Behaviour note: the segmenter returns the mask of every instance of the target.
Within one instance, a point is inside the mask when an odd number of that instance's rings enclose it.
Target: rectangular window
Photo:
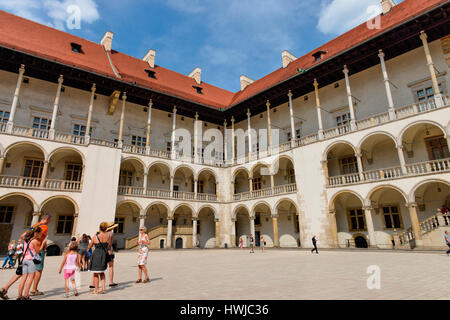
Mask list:
[[[441,136],[442,137],[434,137],[426,139],[425,140],[427,148],[429,159],[430,160],[437,160],[442,159],[449,158],[450,156],[449,150],[447,142],[445,138]]]
[[[200,180],[199,180],[197,184],[198,193],[204,193],[204,181]]]
[[[78,136],[85,136],[86,134],[86,125],[74,124],[73,133],[73,135]],[[92,134],[93,128],[91,127],[90,126],[89,135],[92,136]]]
[[[398,206],[387,206],[382,208],[385,224],[385,228],[390,229],[394,228],[399,229],[397,228],[402,228],[402,223],[400,213]]]
[[[287,135],[287,141],[290,142],[291,140],[291,132],[288,132]]]
[[[14,211],[14,207],[12,206],[0,206],[0,223],[11,223],[12,219],[12,216]]]
[[[288,169],[288,183],[291,184],[295,183],[295,173],[294,169]]]
[[[7,123],[9,119],[10,116],[10,112],[6,111],[4,111],[0,110],[0,123]]]
[[[261,177],[257,177],[259,178],[253,178],[253,189],[254,191],[259,190],[263,189],[262,188],[262,186]]]
[[[115,224],[118,224],[118,227],[114,229],[114,233],[124,234],[124,230],[125,218],[123,217],[116,217],[115,220]]]
[[[66,164],[65,172],[66,172],[65,176],[65,180],[70,181],[80,181],[81,179],[82,169],[82,165],[80,164]]]
[[[124,170],[120,170],[120,174],[119,185],[122,186],[132,186],[132,179],[133,173],[130,171]]]
[[[299,139],[300,139],[301,135],[301,129],[296,129],[296,138]]]
[[[365,218],[363,210],[360,208],[356,208],[354,209],[350,209],[348,210],[349,228],[350,231],[364,231],[365,229]]]
[[[427,87],[416,91],[416,96],[417,100],[419,103],[419,111],[425,111],[427,110],[436,108],[436,105],[434,99],[434,91],[433,87]],[[443,89],[442,84],[439,84],[439,89],[441,94],[443,94]]]
[[[32,126],[34,129],[45,130],[49,130],[51,125],[51,120],[46,118],[40,117],[34,117]]]
[[[349,130],[348,126],[351,118],[350,113],[346,113],[336,117],[336,124],[338,128],[339,126],[339,134],[343,134],[348,132]]]
[[[358,171],[357,161],[356,157],[352,156],[351,156],[349,157],[348,157],[340,159],[341,169],[341,174],[348,174],[357,173]]]
[[[57,228],[56,233],[59,234],[70,234],[72,233],[73,221],[73,215],[59,215],[57,221]]]
[[[255,224],[257,226],[259,226],[261,223],[261,219],[259,214],[256,214],[255,219],[254,225]]]
[[[146,139],[145,137],[137,136],[133,135],[132,138],[132,145],[135,146],[145,146],[146,144]]]
[[[201,221],[199,220],[197,220],[197,234],[199,235],[201,230],[200,225],[201,225]]]
[[[169,153],[171,150],[171,142],[167,142],[167,148],[166,148]]]
[[[37,178],[41,178],[43,167],[44,164],[42,160],[25,159],[25,161],[23,175],[25,177]]]

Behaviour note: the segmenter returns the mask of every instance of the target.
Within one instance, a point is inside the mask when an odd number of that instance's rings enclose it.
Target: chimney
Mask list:
[[[104,35],[101,41],[101,45],[103,45],[104,49],[107,51],[111,51],[112,47],[113,33],[109,31],[107,31]]]
[[[147,62],[152,70],[155,66],[155,61],[156,51],[152,49],[147,52],[147,53],[143,58],[142,60]]]
[[[384,15],[390,12],[393,6],[394,7],[396,5],[394,1],[395,0],[381,0],[381,3],[383,15]]]
[[[201,68],[198,67],[196,68],[187,76],[194,79],[199,86],[201,83]]]
[[[241,91],[242,91],[249,85],[255,81],[251,79],[244,75],[243,74],[240,78],[241,86]]]
[[[282,53],[282,62],[283,68],[285,68],[293,61],[297,59],[295,56],[288,51],[286,50],[285,49]]]

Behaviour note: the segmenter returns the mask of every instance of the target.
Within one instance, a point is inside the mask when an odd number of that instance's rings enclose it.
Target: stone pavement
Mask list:
[[[229,299],[233,300],[248,299],[430,299],[450,299],[450,281],[449,274],[450,258],[445,253],[403,252],[380,251],[378,252],[323,250],[317,255],[305,250],[284,250],[268,249],[263,255],[259,249],[252,254],[246,249],[211,249],[207,250],[184,250],[150,251],[148,267],[152,281],[146,284],[134,284],[137,278],[136,251],[123,251],[116,254],[116,270],[115,281],[120,285],[114,289],[108,288],[105,295],[88,295],[91,276],[89,272],[81,272],[81,295],[77,297],[72,296],[68,299],[151,299]],[[57,273],[62,257],[47,257],[42,281],[39,289],[46,294],[33,299],[63,299],[64,287],[63,275]],[[367,268],[372,265],[380,266],[381,273],[381,289],[368,290],[366,283],[368,277]],[[4,286],[15,270],[0,270],[0,285]],[[16,299],[19,285],[15,284],[9,291],[10,299]]]

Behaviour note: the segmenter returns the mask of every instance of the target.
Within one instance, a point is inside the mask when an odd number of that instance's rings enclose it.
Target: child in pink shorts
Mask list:
[[[78,254],[78,244],[72,241],[67,251],[60,267],[59,273],[61,274],[62,270],[64,269],[65,288],[65,292],[64,297],[67,298],[69,297],[69,280],[71,280],[75,296],[78,296],[78,293],[76,289],[75,276],[76,267],[80,267],[79,263]]]

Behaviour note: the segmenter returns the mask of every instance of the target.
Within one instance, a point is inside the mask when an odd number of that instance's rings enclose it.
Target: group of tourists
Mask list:
[[[17,261],[22,257],[23,251],[23,244],[21,239],[20,238],[17,242],[17,246],[15,240],[12,240],[8,246],[7,256],[5,258],[3,264],[0,269],[10,269],[15,267]],[[8,267],[6,266],[8,263]]]
[[[247,241],[249,244],[250,249],[250,253],[254,253],[255,240],[253,235],[251,233],[248,237],[247,235]],[[260,239],[260,247],[263,254],[266,243],[263,236],[261,236]],[[243,240],[242,236],[239,240],[239,248],[242,249],[243,249]]]
[[[92,275],[89,294],[104,294],[106,289],[106,279],[105,272],[109,272],[109,287],[114,287],[118,285],[114,280],[114,262],[115,256],[112,248],[114,231],[119,226],[113,222],[102,222],[99,227],[99,231],[92,238],[85,234],[78,238],[73,237],[65,249],[62,261],[58,272],[63,274],[65,282],[65,298],[69,298],[69,284],[72,284],[74,296],[78,296],[75,274],[79,271],[90,271]],[[45,252],[47,245],[47,237],[48,225],[51,219],[51,215],[44,215],[41,220],[21,235],[17,245],[13,241],[8,248],[8,254],[5,259],[4,267],[8,261],[11,267],[15,267],[15,259],[18,263],[17,270],[8,283],[0,289],[0,299],[9,299],[7,294],[10,287],[20,279],[17,300],[31,300],[30,296],[36,296],[45,294],[37,289],[41,278],[44,265]],[[138,278],[135,283],[146,283],[150,281],[147,268],[147,260],[150,242],[146,227],[142,227],[139,232],[138,245]],[[143,273],[145,278],[141,279]]]

